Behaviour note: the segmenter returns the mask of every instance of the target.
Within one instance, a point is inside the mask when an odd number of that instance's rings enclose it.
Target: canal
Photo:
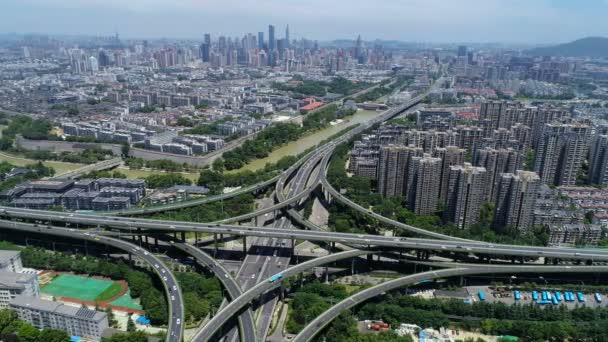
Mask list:
[[[359,109],[354,115],[344,118],[342,122],[336,124],[304,136],[296,141],[291,142],[273,151],[267,157],[252,161],[240,169],[233,172],[248,170],[255,171],[263,168],[268,163],[275,163],[283,157],[287,156],[300,154],[309,148],[315,146],[320,142],[343,130],[353,125],[365,123],[380,114],[380,112],[374,111],[363,110]]]

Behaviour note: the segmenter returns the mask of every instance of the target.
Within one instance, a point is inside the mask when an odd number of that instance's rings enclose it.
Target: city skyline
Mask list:
[[[299,0],[281,2],[270,0],[252,4],[232,0],[220,2],[213,0],[202,3],[188,0],[173,4],[162,0],[138,0],[125,3],[116,0],[82,2],[75,0],[7,0],[0,15],[0,32],[101,35],[110,35],[117,31],[126,38],[178,38],[201,39],[204,31],[216,35],[239,36],[244,33],[261,31],[271,23],[283,34],[284,27],[289,24],[291,37],[324,40],[353,38],[354,33],[360,33],[367,41],[376,39],[424,42],[495,42],[535,44],[564,42],[587,36],[608,36],[608,23],[602,20],[602,14],[608,10],[608,2],[601,0],[586,1],[583,5],[572,0],[544,0],[531,3],[519,0],[493,0],[489,1],[461,0],[447,4],[439,0],[425,1],[416,0],[400,1],[386,0],[379,4],[355,4],[339,1],[329,4],[314,0],[305,3]],[[566,16],[571,20],[563,21]]]

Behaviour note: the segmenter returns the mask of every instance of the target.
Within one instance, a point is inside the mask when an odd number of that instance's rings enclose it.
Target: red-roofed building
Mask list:
[[[477,113],[468,111],[458,111],[460,112],[456,112],[455,115],[460,118],[467,119],[478,119],[478,117],[479,117]]]
[[[322,102],[314,102],[300,108],[301,111],[308,112],[312,110],[316,109],[323,106],[325,104]]]

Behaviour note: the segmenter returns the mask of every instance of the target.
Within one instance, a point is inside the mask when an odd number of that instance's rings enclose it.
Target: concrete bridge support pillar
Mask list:
[[[328,266],[325,266],[325,283],[329,283],[329,270]]]
[[[370,269],[373,268],[373,255],[368,253],[367,258],[368,265]]]
[[[243,259],[247,254],[247,237],[245,236],[243,236]]]
[[[292,256],[296,255],[295,251],[296,241],[295,239],[291,239],[291,254]]]
[[[181,232],[181,238],[182,242],[185,242],[186,240],[186,234],[185,232]]]
[[[213,233],[214,245],[215,250],[217,253],[218,245],[218,238],[217,233]]]

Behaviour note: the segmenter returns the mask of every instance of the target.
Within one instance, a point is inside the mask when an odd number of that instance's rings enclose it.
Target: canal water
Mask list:
[[[379,115],[382,112],[363,110],[359,109],[354,115],[343,118],[344,121],[304,136],[298,140],[289,143],[273,151],[265,158],[255,160],[246,165],[242,168],[236,171],[248,170],[255,171],[262,168],[268,163],[272,163],[276,162],[285,156],[296,155],[301,153],[311,147],[315,146],[322,141],[353,125],[364,123]]]

